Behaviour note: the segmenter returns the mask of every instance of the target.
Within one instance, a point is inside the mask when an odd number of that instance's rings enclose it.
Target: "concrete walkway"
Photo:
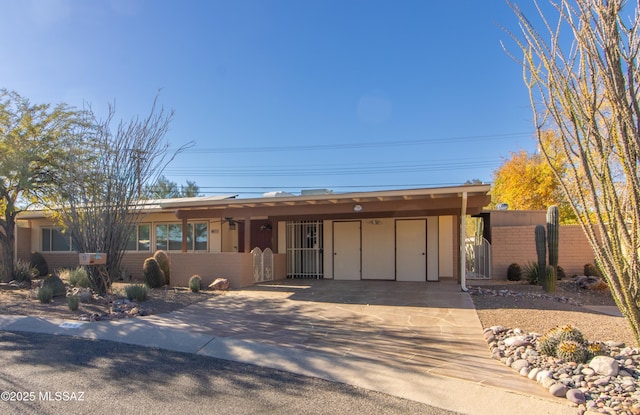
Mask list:
[[[363,281],[285,280],[225,293],[173,313],[119,321],[87,323],[14,316],[0,316],[0,330],[25,331],[107,340],[197,354],[258,365],[349,384],[467,414],[569,414],[579,412],[565,400],[552,397],[546,390],[489,357],[488,349],[482,335],[482,328],[470,298],[455,282],[411,283]]]

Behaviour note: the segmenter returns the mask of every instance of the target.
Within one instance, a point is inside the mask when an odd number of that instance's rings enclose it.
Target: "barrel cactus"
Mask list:
[[[587,361],[589,354],[587,350],[583,344],[577,341],[571,340],[563,340],[558,344],[557,349],[556,356],[560,359],[566,362],[584,363]]]
[[[198,275],[193,275],[189,280],[189,287],[192,292],[199,292],[201,287],[201,277]]]
[[[555,356],[556,354],[557,347],[559,343],[559,338],[557,334],[553,330],[541,337],[538,341],[538,348],[540,352],[544,355],[551,356]]]
[[[589,355],[588,358],[589,359],[595,356],[606,355],[607,351],[606,347],[603,343],[599,342],[591,342],[587,344],[586,348]]]
[[[559,328],[558,333],[558,337],[560,341],[575,341],[584,344],[585,340],[583,334],[576,328],[570,325],[566,325]]]
[[[155,258],[151,257],[146,259],[143,265],[143,273],[145,281],[149,287],[154,288],[158,288],[163,286],[165,282],[165,276],[158,262]]]
[[[163,284],[170,285],[170,260],[168,255],[165,251],[159,250],[154,253],[154,257],[160,266],[164,274],[164,280]]]

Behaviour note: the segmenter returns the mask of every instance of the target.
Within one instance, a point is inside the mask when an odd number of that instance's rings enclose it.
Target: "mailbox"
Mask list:
[[[103,253],[80,253],[79,256],[79,265],[102,265],[106,264],[107,254]]]

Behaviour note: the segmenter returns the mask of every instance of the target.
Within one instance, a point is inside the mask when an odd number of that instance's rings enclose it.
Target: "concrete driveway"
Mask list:
[[[149,317],[150,322],[175,329],[241,341],[247,341],[290,349],[294,352],[310,352],[390,366],[398,369],[464,380],[550,400],[549,392],[489,357],[489,351],[482,335],[482,328],[469,295],[462,292],[459,285],[453,281],[422,283],[378,281],[285,280],[229,292],[170,314]]]
[[[20,316],[0,316],[0,330],[52,334],[113,341],[246,363],[347,384],[404,398],[464,414],[483,415],[510,415],[514,413],[544,415],[577,414],[578,410],[565,400],[552,397],[546,390],[489,357],[489,352],[482,335],[482,329],[469,295],[462,292],[455,282],[446,280],[436,283],[409,283],[373,281],[285,280],[221,294],[173,313],[123,320],[88,323]]]

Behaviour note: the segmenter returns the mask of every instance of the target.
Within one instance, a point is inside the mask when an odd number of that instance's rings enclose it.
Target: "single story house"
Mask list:
[[[234,288],[253,284],[254,268],[252,250],[256,247],[273,251],[271,278],[320,278],[342,280],[438,281],[442,278],[465,279],[461,258],[464,252],[465,230],[461,220],[464,216],[478,214],[490,202],[489,185],[464,185],[462,186],[345,193],[336,194],[330,191],[308,191],[298,195],[274,193],[255,198],[240,198],[225,196],[166,199],[146,204],[123,260],[123,273],[138,278],[142,276],[142,263],[158,248],[169,253],[172,265],[172,285],[186,286],[190,276],[198,273],[206,284],[218,277],[228,278]],[[68,236],[55,227],[45,211],[27,211],[20,214],[17,223],[16,257],[27,259],[32,251],[42,252],[52,268],[78,266],[78,257]]]

